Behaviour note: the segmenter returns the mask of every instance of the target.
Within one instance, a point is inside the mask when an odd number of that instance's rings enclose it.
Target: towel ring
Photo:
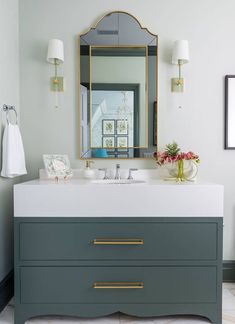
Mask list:
[[[3,111],[7,112],[6,113],[6,119],[8,124],[10,123],[9,118],[9,114],[10,110],[13,110],[15,114],[15,119],[16,117],[15,123],[17,126],[18,122],[18,117],[17,112],[15,108],[15,106],[12,106],[4,104],[3,107]]]

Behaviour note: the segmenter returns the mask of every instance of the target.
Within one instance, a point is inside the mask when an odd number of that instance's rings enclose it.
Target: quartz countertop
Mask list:
[[[195,217],[223,217],[223,186],[221,185],[203,181],[178,183],[173,181],[155,180],[148,180],[144,183],[130,184],[96,184],[91,181],[79,179],[71,179],[67,181],[60,180],[57,184],[54,180],[44,180],[38,179],[22,183],[14,186],[14,216],[19,217],[122,217]]]

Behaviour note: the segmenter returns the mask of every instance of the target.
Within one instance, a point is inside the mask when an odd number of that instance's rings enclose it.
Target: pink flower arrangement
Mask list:
[[[169,150],[165,150],[164,152],[156,152],[155,151],[154,156],[158,165],[164,165],[164,164],[177,162],[181,160],[193,160],[197,163],[200,163],[199,156],[194,153],[190,151],[186,153],[180,151],[175,154],[170,153]]]

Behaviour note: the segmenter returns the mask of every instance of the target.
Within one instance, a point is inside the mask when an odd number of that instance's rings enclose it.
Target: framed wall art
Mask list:
[[[115,137],[113,136],[103,136],[102,141],[103,148],[115,148]]]
[[[128,121],[126,120],[120,120],[120,119],[116,121],[116,131],[117,135],[128,135]]]
[[[235,149],[235,75],[226,75],[225,78],[225,149]]]
[[[128,137],[126,136],[117,136],[117,148],[127,148],[128,146]]]
[[[115,120],[113,119],[103,119],[102,122],[102,131],[103,135],[114,135],[115,133]]]

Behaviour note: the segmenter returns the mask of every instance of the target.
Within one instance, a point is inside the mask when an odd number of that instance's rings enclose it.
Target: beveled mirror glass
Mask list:
[[[117,11],[104,16],[99,22],[86,33],[79,36],[80,62],[79,74],[80,78],[79,87],[80,105],[79,109],[80,137],[80,158],[151,158],[153,153],[156,149],[157,143],[157,82],[158,38],[140,25],[137,19],[128,13]]]

